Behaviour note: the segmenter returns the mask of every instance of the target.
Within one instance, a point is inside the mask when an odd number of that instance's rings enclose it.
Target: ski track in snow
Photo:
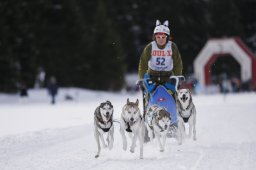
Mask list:
[[[143,170],[159,169],[190,170],[254,170],[256,166],[256,139],[255,135],[256,125],[255,121],[256,113],[254,109],[256,102],[256,95],[254,94],[246,94],[226,96],[225,100],[221,95],[213,96],[195,96],[194,99],[197,110],[197,142],[190,139],[186,139],[183,145],[178,145],[176,140],[172,138],[167,139],[165,152],[160,153],[156,140],[144,145],[144,159],[139,159],[139,147],[138,142],[134,153],[130,153],[129,148],[131,143],[128,137],[128,146],[127,151],[122,151],[122,140],[119,131],[119,124],[115,122],[114,145],[112,150],[102,148],[100,158],[94,159],[97,149],[93,131],[93,120],[91,115],[85,123],[76,126],[72,125],[65,127],[42,129],[23,133],[0,136],[0,169],[3,170],[93,170],[113,170],[113,169],[126,170],[130,169]],[[117,118],[122,105],[121,103],[126,101],[115,96],[114,101],[116,103],[120,102],[115,109],[115,117]],[[76,109],[76,104],[69,107]],[[44,109],[41,105],[38,109]],[[95,99],[96,102],[98,105],[99,101]],[[84,107],[78,107],[80,110]]]
[[[16,136],[10,136],[5,138],[1,138],[0,165],[1,170],[37,170],[46,169],[50,170],[59,169],[63,170],[74,169],[84,169],[91,170],[102,169],[111,170],[117,168],[121,170],[130,169],[173,169],[181,170],[226,169],[251,169],[255,167],[256,145],[251,143],[237,144],[219,144],[207,146],[202,146],[193,141],[188,141],[180,147],[174,139],[168,139],[165,153],[159,153],[156,141],[146,144],[144,149],[144,159],[140,161],[137,146],[134,155],[127,151],[122,151],[121,138],[119,134],[115,132],[115,143],[113,150],[103,149],[99,158],[95,160],[94,156],[96,152],[96,145],[93,138],[92,127],[86,126],[80,126],[64,129],[48,130]],[[90,130],[87,134],[85,129]]]

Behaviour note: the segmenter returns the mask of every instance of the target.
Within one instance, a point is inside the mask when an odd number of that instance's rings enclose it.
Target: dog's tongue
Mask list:
[[[106,116],[106,117],[107,122],[110,118],[110,116]]]
[[[180,99],[184,102],[187,100],[187,97],[184,96]]]

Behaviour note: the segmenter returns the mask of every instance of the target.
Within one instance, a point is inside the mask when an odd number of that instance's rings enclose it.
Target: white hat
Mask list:
[[[164,33],[168,35],[170,35],[170,31],[168,27],[169,26],[169,22],[166,20],[163,24],[162,26],[159,20],[156,20],[156,26],[154,30],[154,34],[159,33]]]

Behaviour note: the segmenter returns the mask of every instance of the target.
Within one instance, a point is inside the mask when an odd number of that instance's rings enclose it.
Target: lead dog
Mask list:
[[[145,126],[144,121],[140,112],[138,98],[134,104],[134,102],[130,102],[128,98],[127,100],[127,103],[123,106],[121,115],[120,126],[120,132],[122,137],[123,143],[123,149],[125,150],[127,149],[127,145],[126,132],[130,136],[132,140],[132,144],[130,150],[130,152],[134,153],[134,151],[136,144],[137,139],[139,139],[140,147],[140,158],[143,159],[143,147],[145,132]]]
[[[170,113],[165,110],[164,108],[160,107],[157,105],[154,105],[150,106],[146,114],[145,119],[147,129],[150,140],[153,140],[153,135],[155,136],[158,141],[160,149],[160,152],[163,152],[165,148],[165,146],[167,134],[169,130],[170,124],[171,122]]]
[[[189,137],[191,137],[193,130],[193,140],[196,140],[196,111],[194,103],[193,104],[191,93],[189,89],[182,89],[177,91],[177,100],[176,104],[177,110],[179,117],[179,124],[183,127],[179,130],[183,130],[182,133],[182,139],[184,138],[185,134],[185,123],[188,123],[189,127]]]
[[[97,144],[98,150],[96,156],[95,154],[95,158],[98,158],[100,153],[101,148],[100,143],[100,139],[104,148],[108,147],[111,150],[113,146],[114,139],[113,134],[114,134],[113,119],[113,105],[108,101],[101,103],[100,106],[97,107],[94,114],[94,134]],[[104,137],[105,134],[107,136],[106,140],[107,142],[107,146]]]

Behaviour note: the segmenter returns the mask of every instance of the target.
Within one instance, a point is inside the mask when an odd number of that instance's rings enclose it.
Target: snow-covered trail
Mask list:
[[[115,137],[114,148],[110,151],[107,149],[103,149],[99,158],[95,160],[96,146],[93,134],[93,119],[92,115],[84,117],[78,113],[87,107],[85,103],[60,107],[50,110],[52,115],[56,114],[59,119],[64,120],[65,119],[60,117],[59,112],[63,112],[63,107],[67,110],[71,110],[76,114],[68,117],[75,118],[81,118],[84,122],[83,124],[73,125],[55,128],[51,127],[22,133],[0,136],[0,169],[3,170],[73,170],[98,170],[102,169],[107,170],[120,169],[118,170],[134,169],[138,170],[151,169],[198,170],[253,170],[256,166],[256,125],[255,121],[256,115],[255,107],[256,101],[256,96],[254,92],[250,94],[228,95],[225,99],[222,95],[206,96],[194,96],[195,104],[197,108],[197,132],[198,140],[187,139],[183,145],[179,146],[174,139],[168,139],[165,152],[160,153],[156,142],[147,143],[144,147],[144,160],[139,160],[138,146],[133,153],[122,151],[122,142],[119,130],[119,124],[115,123]],[[113,103],[116,103],[116,115],[121,107],[121,103],[125,102],[122,97],[112,97]],[[39,105],[37,109],[44,111],[49,107]],[[5,111],[11,110],[14,114],[16,108],[7,108],[3,106]],[[26,108],[22,107],[22,111],[31,110],[30,106]],[[21,109],[18,105],[17,115]],[[91,102],[89,107],[93,108]],[[51,115],[47,115],[50,120]],[[100,102],[95,99],[96,103]]]
[[[136,168],[137,170],[144,169],[154,169],[159,168],[164,169],[189,170],[218,169],[222,170],[227,169],[233,170],[240,169],[251,169],[255,168],[256,147],[256,143],[248,143],[240,144],[228,143],[202,144],[198,141],[194,142],[187,141],[183,146],[178,146],[175,140],[168,140],[167,145],[166,152],[162,153],[158,152],[156,143],[150,143],[145,145],[145,158],[142,160],[138,159],[138,151],[133,154],[122,151],[119,134],[115,135],[115,146],[112,151],[103,150],[100,158],[96,159],[94,157],[96,150],[96,146],[93,139],[92,131],[85,132],[85,129],[92,130],[90,126],[79,126],[73,128],[49,130],[16,136],[9,137],[1,139],[0,166],[1,170],[40,170],[44,169],[51,170],[67,170],[71,169],[78,170],[85,169],[89,170],[104,169],[108,170],[117,169],[123,170]]]

